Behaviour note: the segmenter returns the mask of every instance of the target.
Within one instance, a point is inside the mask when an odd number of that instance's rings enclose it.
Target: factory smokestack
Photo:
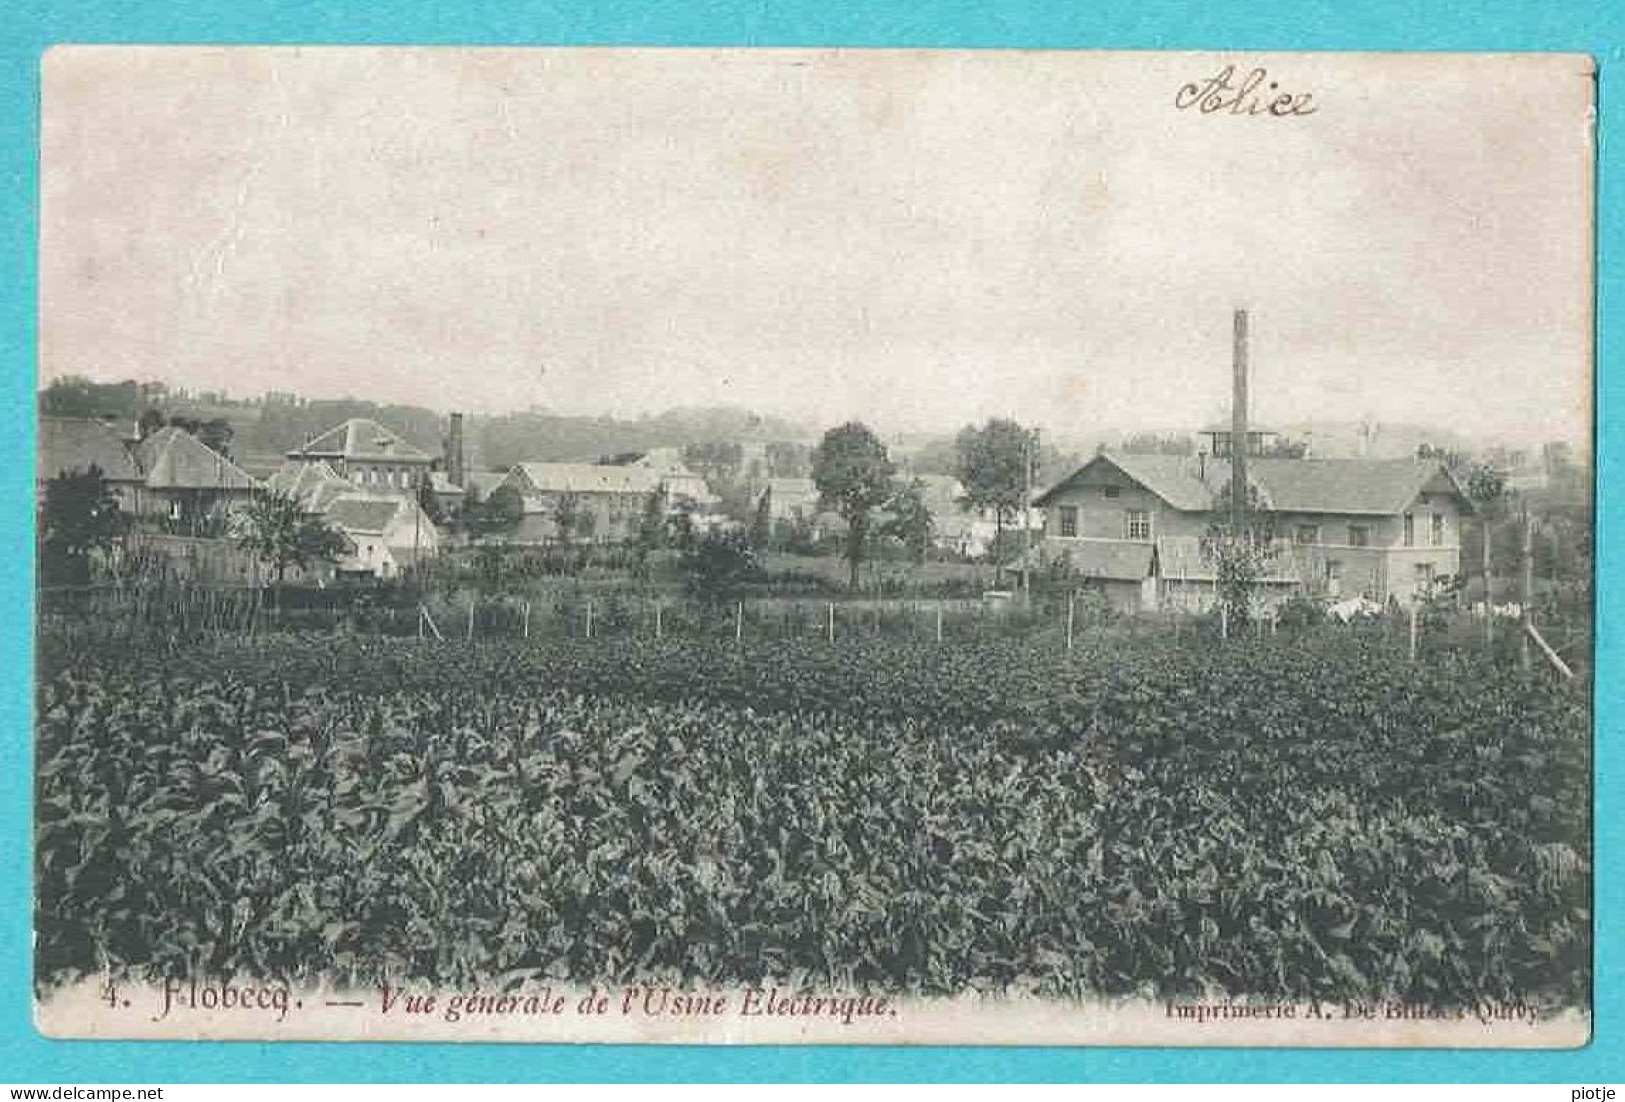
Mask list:
[[[448,431],[444,447],[447,480],[457,487],[464,487],[466,477],[463,431],[463,413],[454,412],[449,415]]]
[[[1246,310],[1237,309],[1234,314],[1233,343],[1233,381],[1231,443],[1231,486],[1230,519],[1233,534],[1240,536],[1246,519],[1247,493],[1246,458],[1248,439],[1248,315]]]

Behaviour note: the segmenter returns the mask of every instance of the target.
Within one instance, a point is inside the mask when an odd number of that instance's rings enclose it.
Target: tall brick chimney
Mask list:
[[[464,487],[466,474],[463,429],[463,413],[453,411],[449,416],[447,435],[444,444],[446,474],[449,482],[458,487]]]

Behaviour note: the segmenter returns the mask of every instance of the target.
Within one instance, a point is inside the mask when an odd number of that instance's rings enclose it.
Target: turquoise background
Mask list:
[[[1620,1082],[1625,1079],[1625,1001],[1621,997],[1621,826],[1618,808],[1621,627],[1609,613],[1618,604],[1622,518],[1601,509],[1598,526],[1598,903],[1596,1040],[1573,1052],[1371,1052],[1255,1050],[734,1048],[337,1044],[217,1044],[54,1042],[37,1036],[30,1018],[30,830],[31,539],[39,58],[52,43],[312,43],[712,45],[1220,49],[1571,51],[1592,53],[1600,67],[1598,234],[1598,500],[1604,503],[1618,481],[1624,440],[1625,372],[1609,369],[1625,336],[1625,214],[1620,144],[1625,135],[1625,4],[1512,1],[1424,5],[1411,0],[1318,0],[1302,3],[1190,0],[1127,0],[1110,8],[1053,0],[896,0],[838,7],[827,0],[644,0],[570,5],[550,0],[389,0],[380,3],[108,0],[12,3],[0,5],[0,305],[0,413],[17,431],[0,439],[0,539],[0,622],[7,658],[0,687],[0,883],[9,901],[0,924],[0,1082],[46,1084],[277,1081],[813,1080],[1462,1081]]]

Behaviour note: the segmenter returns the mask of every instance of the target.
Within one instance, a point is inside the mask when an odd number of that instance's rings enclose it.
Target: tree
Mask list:
[[[819,492],[821,507],[838,512],[848,526],[845,549],[850,571],[849,586],[856,589],[873,512],[885,504],[893,495],[893,467],[883,443],[861,422],[848,422],[825,433],[814,455],[813,480]]]
[[[1212,509],[1216,519],[1200,541],[1203,559],[1214,567],[1218,599],[1233,628],[1243,627],[1252,616],[1254,591],[1277,556],[1274,519],[1257,487],[1248,484],[1243,523],[1238,530],[1230,521],[1232,485],[1228,483],[1216,494]]]
[[[744,584],[760,572],[759,561],[745,534],[735,529],[710,531],[693,543],[683,558],[687,590],[705,604],[715,606],[736,598]]]
[[[810,460],[810,449],[805,445],[793,443],[770,443],[765,446],[764,452],[767,463],[767,473],[769,478],[806,478]]]
[[[663,486],[646,498],[639,522],[634,542],[635,549],[640,562],[645,561],[651,553],[664,547],[666,542],[666,493]]]
[[[772,531],[772,493],[770,487],[763,491],[758,500],[750,528],[749,541],[753,551],[759,555],[766,552],[771,541]]]
[[[957,435],[955,476],[965,488],[964,504],[970,508],[993,511],[996,529],[994,546],[1000,548],[1006,523],[1025,511],[1030,477],[1036,477],[1039,459],[1036,434],[1010,419],[990,419],[980,428],[968,425]],[[995,555],[996,585],[1002,582],[1003,556]]]
[[[215,418],[205,422],[197,423],[193,433],[200,441],[220,455],[230,458],[230,448],[234,435],[234,430],[230,422],[223,418]]]
[[[554,504],[554,521],[558,536],[566,545],[571,542],[576,532],[581,515],[581,502],[579,496],[571,491],[559,494]]]
[[[160,410],[155,407],[148,407],[141,415],[138,421],[138,434],[140,439],[144,439],[163,428],[165,423],[164,417]]]
[[[1189,436],[1177,435],[1169,435],[1165,436],[1150,432],[1142,432],[1129,435],[1120,446],[1120,451],[1127,454],[1192,455],[1195,450],[1195,445]]]
[[[524,503],[522,495],[513,487],[504,485],[494,490],[484,502],[478,502],[477,497],[473,506],[465,509],[464,526],[471,543],[492,537],[504,537],[512,534],[524,520]]]
[[[39,554],[42,579],[49,583],[66,584],[87,584],[90,580],[90,568],[93,554],[112,545],[126,531],[128,518],[120,511],[117,499],[99,467],[93,465],[86,471],[60,474],[48,481],[39,519]]]
[[[934,528],[934,521],[925,500],[923,483],[916,478],[897,492],[889,506],[891,515],[885,526],[885,534],[899,540],[910,553],[915,564],[923,563],[930,546]]]
[[[239,547],[253,555],[270,569],[279,585],[284,581],[287,570],[291,567],[302,569],[317,563],[336,561],[347,547],[347,539],[318,516],[306,512],[301,503],[293,497],[273,491],[257,495],[241,514],[241,527],[236,540]]]
[[[681,498],[667,521],[670,534],[669,542],[680,551],[686,553],[692,549],[694,543],[696,528],[694,517],[696,506],[690,499]]]
[[[701,475],[715,491],[738,480],[743,460],[743,448],[739,443],[708,442],[688,445],[683,451],[683,461],[688,467]]]

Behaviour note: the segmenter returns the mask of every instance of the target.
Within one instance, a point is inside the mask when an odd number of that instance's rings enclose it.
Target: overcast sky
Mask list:
[[[1251,309],[1256,418],[1421,421],[1524,439],[1587,438],[1590,416],[1590,75],[1582,58],[728,50],[70,49],[46,56],[42,153],[41,374],[150,379],[244,395],[275,389],[493,412],[538,405],[564,412],[634,415],[680,405],[736,404],[818,425],[857,416],[887,430],[936,429],[1006,413],[1062,431],[1112,425],[1193,427],[1227,408],[1232,309]],[[1312,93],[1313,114],[1278,119],[1176,109],[1179,88],[1230,65],[1264,67],[1283,92]]]

